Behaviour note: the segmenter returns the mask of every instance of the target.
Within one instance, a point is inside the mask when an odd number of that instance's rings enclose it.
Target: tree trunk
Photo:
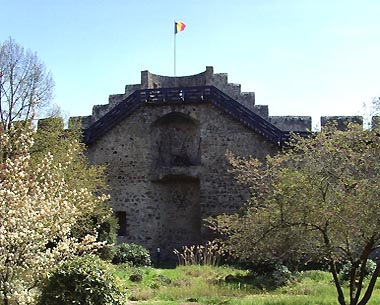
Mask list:
[[[363,297],[359,303],[357,304],[359,305],[363,305],[367,304],[371,296],[378,277],[380,273],[380,265],[378,264],[373,274],[372,275],[370,282],[367,288]]]
[[[366,265],[372,248],[374,244],[373,238],[371,238],[370,243],[369,241],[363,250],[363,251],[360,258],[361,263],[359,279],[355,298],[354,303],[351,304],[354,305],[358,304],[359,298],[363,287],[363,281],[365,277],[366,269]],[[373,294],[371,290],[370,295]],[[365,296],[365,294],[362,300],[362,302]],[[369,301],[367,301],[363,304],[365,304]],[[375,274],[376,270],[376,268],[374,272]]]
[[[338,296],[338,301],[340,305],[346,305],[345,299],[344,298],[344,294],[341,286],[339,281],[338,274],[336,267],[335,261],[331,259],[330,264],[330,272],[332,273],[334,280],[335,285],[337,290]]]
[[[353,262],[351,262],[351,267],[349,280],[350,286],[349,284],[350,294],[350,305],[353,305],[357,303],[358,293],[358,286],[357,288],[355,284],[356,280],[357,269],[359,266],[359,262],[357,261]]]

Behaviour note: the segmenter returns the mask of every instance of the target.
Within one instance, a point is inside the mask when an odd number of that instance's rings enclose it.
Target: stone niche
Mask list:
[[[173,253],[173,249],[180,250],[182,246],[188,246],[200,243],[201,229],[200,191],[200,184],[198,179],[180,181],[177,179],[166,179],[168,180],[151,183],[156,197],[160,218],[157,230],[158,236],[157,245],[162,250],[162,259],[175,259]]]
[[[153,160],[153,165],[155,168],[160,167],[186,167],[200,165],[200,130],[198,121],[185,114],[178,112],[171,112],[161,117],[154,122],[151,127],[152,152]]]

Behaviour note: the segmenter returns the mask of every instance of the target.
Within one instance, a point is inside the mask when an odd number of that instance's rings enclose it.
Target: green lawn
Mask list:
[[[257,305],[328,305],[337,304],[335,288],[331,281],[331,274],[321,271],[308,271],[296,274],[285,286],[273,289],[265,287],[252,277],[248,277],[250,272],[229,267],[191,266],[181,266],[174,269],[134,268],[126,266],[118,266],[116,273],[122,280],[127,290],[127,296],[130,301],[134,301],[138,304],[146,304],[165,305],[184,304],[188,305],[193,304]],[[379,286],[374,291],[371,301],[367,304],[374,305],[380,304]],[[132,275],[142,281],[135,281],[129,280]]]

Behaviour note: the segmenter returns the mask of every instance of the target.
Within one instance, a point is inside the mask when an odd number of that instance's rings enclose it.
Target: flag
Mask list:
[[[179,32],[183,31],[185,29],[186,25],[182,22],[175,22],[175,29],[174,33],[177,34]]]

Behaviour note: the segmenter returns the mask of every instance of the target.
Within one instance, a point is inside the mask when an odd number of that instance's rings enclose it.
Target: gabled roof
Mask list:
[[[86,144],[90,145],[106,134],[113,128],[136,111],[139,107],[145,104],[190,103],[211,103],[216,107],[242,123],[274,144],[281,145],[289,138],[289,132],[284,132],[260,116],[244,106],[240,103],[213,86],[198,86],[196,87],[162,88],[137,90],[126,98],[97,121],[84,130],[84,140]]]

